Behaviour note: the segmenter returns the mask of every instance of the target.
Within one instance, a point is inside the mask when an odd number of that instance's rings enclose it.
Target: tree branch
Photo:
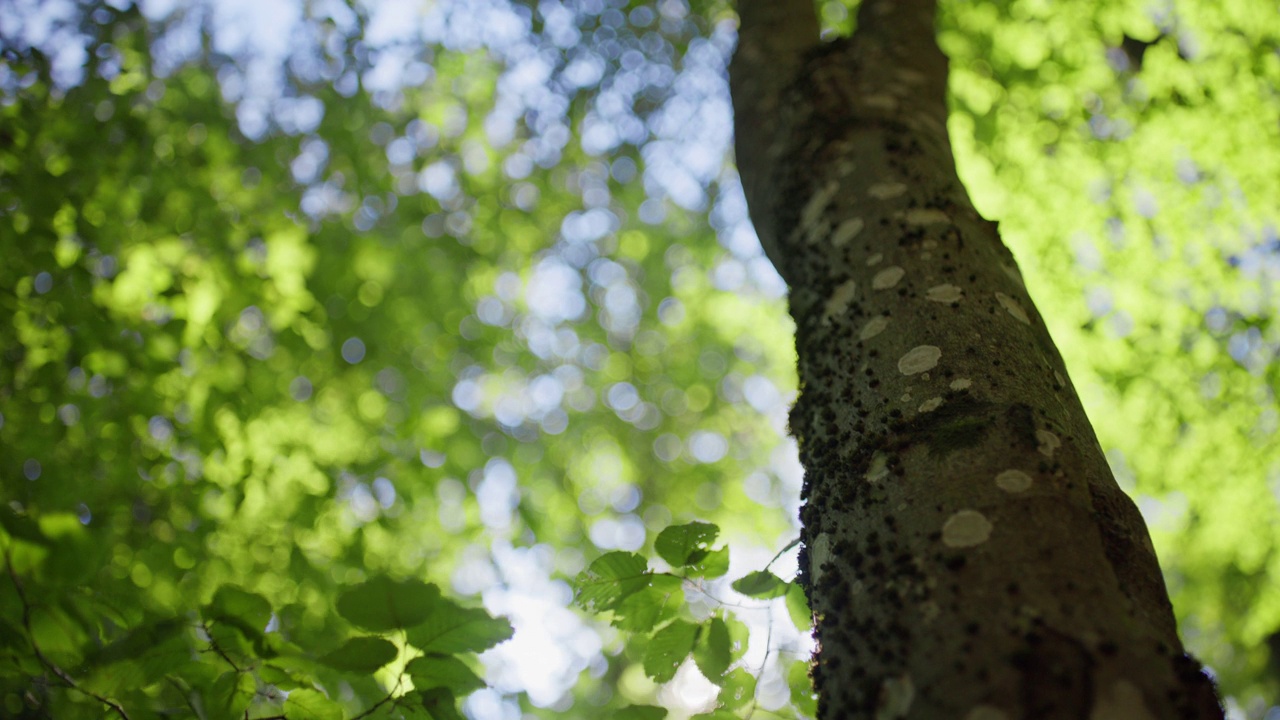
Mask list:
[[[130,720],[128,714],[120,704],[113,700],[88,689],[83,688],[64,670],[45,656],[36,641],[31,624],[31,607],[20,579],[13,566],[10,550],[6,548],[4,552],[6,569],[22,606],[22,622],[34,655],[42,665],[71,689],[92,698],[109,707],[124,720]]]

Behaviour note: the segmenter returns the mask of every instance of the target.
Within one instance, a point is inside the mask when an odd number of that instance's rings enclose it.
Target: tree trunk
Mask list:
[[[1223,718],[1211,682],[1184,652],[1148,532],[1135,506],[1116,484],[1061,360],[994,225],[978,216],[956,174],[946,128],[946,59],[935,44],[933,0],[863,0],[854,38],[820,45],[812,0],[740,0],[740,44],[730,69],[738,161],[753,221],[767,254],[791,288],[790,306],[797,328],[800,394],[790,419],[806,472],[800,572],[813,609],[818,650],[812,672],[822,718],[921,718],[953,720],[1145,720]]]

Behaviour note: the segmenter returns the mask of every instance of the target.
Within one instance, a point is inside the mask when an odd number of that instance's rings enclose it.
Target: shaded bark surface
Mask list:
[[[956,175],[946,128],[947,62],[934,41],[933,0],[864,0],[854,38],[819,44],[811,1],[741,0],[740,46],[730,69],[739,165],[751,215],[766,252],[790,287],[790,307],[796,323],[801,393],[790,418],[806,472],[801,564],[820,642],[813,673],[821,718],[904,718],[1144,720],[1222,718],[1212,685],[1182,646],[1149,535],[1137,509],[1115,482],[1061,360],[994,225],[977,215]]]

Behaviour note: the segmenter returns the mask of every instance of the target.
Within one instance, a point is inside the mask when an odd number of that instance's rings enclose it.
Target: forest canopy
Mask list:
[[[0,0],[0,481],[7,506],[0,508],[0,714],[15,717],[521,717],[809,717],[807,608],[793,581],[801,471],[785,427],[797,380],[786,291],[752,231],[731,153],[731,110],[724,76],[737,25],[731,2],[694,0],[197,3]],[[961,174],[980,211],[999,223],[1081,394],[1116,475],[1149,524],[1188,648],[1211,668],[1235,717],[1269,718],[1280,695],[1280,331],[1274,323],[1280,274],[1280,16],[1270,2],[968,2],[942,1],[938,39],[951,60],[949,128]],[[856,3],[819,3],[827,36],[850,33]]]

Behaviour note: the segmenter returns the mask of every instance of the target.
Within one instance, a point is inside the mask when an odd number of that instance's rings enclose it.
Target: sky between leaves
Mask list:
[[[784,421],[795,383],[782,283],[759,251],[729,159],[730,119],[723,69],[735,37],[731,9],[719,2],[383,2],[142,3],[144,22],[117,6],[11,0],[0,4],[0,45],[48,49],[52,88],[11,54],[0,60],[4,113],[0,196],[7,311],[0,402],[5,494],[47,534],[97,548],[75,571],[29,562],[50,586],[90,577],[119,601],[162,614],[196,606],[231,578],[338,639],[348,632],[328,612],[341,589],[375,573],[422,576],[513,620],[516,637],[483,656],[490,684],[463,704],[472,717],[512,717],[521,709],[554,715],[652,700],[687,711],[712,701],[716,691],[689,663],[665,689],[646,680],[626,638],[574,614],[566,581],[604,550],[645,550],[667,524],[699,518],[719,523],[732,548],[729,574],[689,600],[704,615],[793,536],[800,474]],[[952,59],[952,136],[963,176],[983,213],[1000,220],[1119,476],[1150,522],[1188,642],[1215,669],[1240,713],[1262,718],[1278,690],[1266,639],[1280,628],[1275,566],[1280,488],[1276,306],[1280,17],[1263,1],[1162,3],[943,2],[939,39]],[[752,631],[744,667],[762,668],[761,707],[789,708],[785,658],[802,657],[806,647],[777,602],[740,615]],[[851,8],[829,1],[820,6],[829,33],[849,31]]]

